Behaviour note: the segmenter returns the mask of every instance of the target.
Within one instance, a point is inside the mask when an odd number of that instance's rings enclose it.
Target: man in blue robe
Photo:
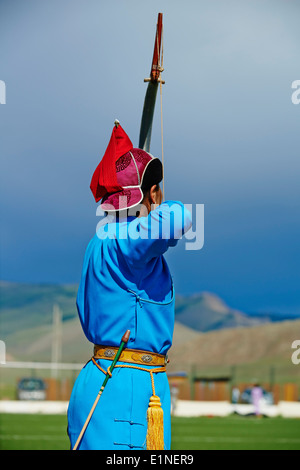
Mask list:
[[[162,194],[159,184],[162,179],[162,165],[160,160],[140,149],[134,149],[126,133],[120,126],[114,128],[106,153],[94,173],[91,184],[91,189],[97,202],[102,199],[101,207],[106,215],[86,250],[77,298],[77,306],[82,328],[88,340],[95,345],[93,358],[82,369],[73,387],[68,410],[68,434],[73,448],[95,400],[116,350],[125,331],[130,329],[130,337],[125,350],[126,357],[121,357],[104,390],[77,449],[132,450],[147,449],[147,411],[150,397],[154,394],[160,398],[163,415],[163,449],[167,450],[171,447],[170,409],[170,390],[165,369],[167,353],[172,344],[175,294],[171,275],[163,255],[171,247],[175,247],[182,236],[191,226],[191,216],[181,202],[168,201],[162,202]]]

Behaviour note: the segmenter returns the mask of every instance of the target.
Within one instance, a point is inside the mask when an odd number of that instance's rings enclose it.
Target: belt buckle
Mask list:
[[[148,363],[152,362],[153,358],[150,354],[144,354],[141,358],[143,362]]]
[[[105,349],[104,354],[105,357],[110,358],[114,357],[115,355],[115,351],[112,349]]]

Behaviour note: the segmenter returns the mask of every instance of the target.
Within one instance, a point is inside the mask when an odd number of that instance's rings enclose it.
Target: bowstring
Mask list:
[[[164,155],[163,134],[163,115],[162,94],[162,83],[161,72],[163,69],[163,27],[162,25],[161,38],[161,54],[159,54],[159,50],[158,39],[157,37],[157,44],[159,61],[160,75],[159,74],[160,88],[160,104],[161,124],[161,139],[162,155],[163,175],[163,181],[162,198],[163,202],[164,200],[164,193],[165,195],[164,186]]]

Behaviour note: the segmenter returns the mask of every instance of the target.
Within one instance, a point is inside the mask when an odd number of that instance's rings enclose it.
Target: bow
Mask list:
[[[165,82],[161,78],[161,74],[163,70],[163,49],[162,45],[163,43],[162,39],[163,35],[162,13],[159,13],[157,23],[155,39],[153,56],[150,74],[150,78],[144,79],[144,82],[148,82],[144,103],[140,129],[139,144],[139,148],[149,152],[151,139],[152,125],[156,99],[158,87],[160,83],[161,109],[161,127],[162,149],[162,164],[163,162],[163,140],[162,117],[162,86]],[[164,188],[163,193],[164,195]]]

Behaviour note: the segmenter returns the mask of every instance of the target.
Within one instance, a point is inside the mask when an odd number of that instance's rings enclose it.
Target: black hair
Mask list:
[[[157,185],[162,181],[163,177],[163,169],[161,161],[159,159],[155,158],[156,159],[151,160],[147,167],[143,176],[143,180],[142,182],[141,189],[144,195],[150,190],[152,186]]]

